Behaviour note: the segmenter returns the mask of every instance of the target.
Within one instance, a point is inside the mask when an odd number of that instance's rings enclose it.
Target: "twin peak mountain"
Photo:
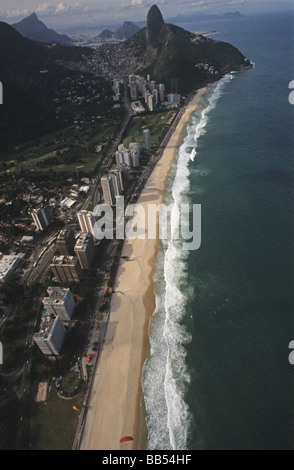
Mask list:
[[[150,74],[157,83],[165,83],[168,87],[173,77],[177,79],[180,93],[187,94],[204,85],[217,81],[226,74],[233,71],[239,71],[251,68],[251,63],[241,52],[229,43],[214,40],[199,34],[192,33],[174,25],[165,23],[162,14],[157,5],[153,5],[148,12],[146,28],[141,30],[125,43],[129,50],[129,54],[132,50],[137,50],[138,68],[137,73]]]

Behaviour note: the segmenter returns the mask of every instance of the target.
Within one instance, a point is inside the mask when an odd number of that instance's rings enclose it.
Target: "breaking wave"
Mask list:
[[[181,240],[171,238],[171,240],[163,240],[158,257],[155,276],[156,309],[150,323],[150,355],[145,362],[142,381],[148,434],[146,447],[150,450],[183,450],[187,449],[192,418],[189,407],[185,401],[185,395],[190,379],[189,371],[186,364],[186,346],[191,340],[191,334],[184,325],[187,301],[193,293],[193,285],[189,285],[189,280],[187,274],[187,263],[189,252],[182,249]],[[169,177],[169,185],[164,204],[175,204],[171,219],[171,234],[178,232],[178,223],[177,211],[181,204],[189,202],[190,171],[189,166],[197,157],[198,144],[199,138],[205,134],[210,112],[214,109],[227,84],[234,76],[229,74],[212,87],[204,99],[204,108],[200,114],[193,113],[190,122],[187,127],[187,134],[180,148]]]

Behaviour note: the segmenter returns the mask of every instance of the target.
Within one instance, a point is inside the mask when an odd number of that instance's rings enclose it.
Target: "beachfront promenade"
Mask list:
[[[142,388],[141,383],[142,369],[149,352],[149,337],[148,333],[150,320],[155,309],[155,298],[153,286],[153,279],[160,240],[152,240],[144,239],[125,240],[110,306],[109,319],[99,360],[95,371],[87,405],[87,411],[83,425],[79,449],[84,450],[118,450],[122,449],[137,450],[141,448],[142,412]],[[165,195],[168,175],[184,136],[184,131],[193,111],[201,110],[202,98],[207,88],[198,91],[186,108],[182,109],[167,136],[154,169],[149,167],[151,173],[137,202],[145,208],[145,214],[148,214],[148,204],[161,204]],[[132,436],[134,440],[120,444],[120,439],[125,435]]]

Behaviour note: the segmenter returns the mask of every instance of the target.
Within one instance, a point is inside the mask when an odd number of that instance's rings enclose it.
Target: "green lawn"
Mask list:
[[[144,115],[134,116],[131,120],[126,130],[126,135],[124,140],[124,144],[127,148],[130,142],[136,142],[143,143],[143,129],[149,129],[151,134],[151,143],[153,147],[159,146],[169,128],[172,121],[176,115],[177,111],[173,110],[168,110],[164,112],[156,112]]]
[[[8,169],[16,173],[20,173],[26,170],[45,173],[52,171],[66,173],[74,173],[79,166],[85,174],[93,171],[103,156],[103,151],[111,142],[115,135],[120,124],[120,120],[117,116],[116,118],[106,120],[99,122],[86,124],[83,126],[72,126],[23,144],[16,147],[9,152],[5,154],[5,161],[0,162],[0,172],[4,173]],[[103,146],[101,153],[96,153],[95,149],[99,144]]]
[[[31,421],[31,450],[71,450],[78,422],[79,413],[73,409],[73,405],[80,410],[83,402],[83,393],[76,398],[67,400],[59,398],[53,386],[52,391],[47,394],[47,399],[45,403],[34,403],[34,412]]]

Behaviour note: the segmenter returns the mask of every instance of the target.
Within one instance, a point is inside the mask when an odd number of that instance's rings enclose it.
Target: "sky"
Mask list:
[[[104,0],[0,0],[0,20],[11,24],[21,20],[33,12],[50,27],[63,27],[89,25],[96,25],[118,24],[128,21],[145,21],[149,9],[153,3],[157,4],[165,18],[171,17],[181,14],[198,13],[214,13],[218,14],[230,11],[239,11],[246,14],[252,14],[265,11],[274,11],[294,9],[294,0],[156,0]]]

